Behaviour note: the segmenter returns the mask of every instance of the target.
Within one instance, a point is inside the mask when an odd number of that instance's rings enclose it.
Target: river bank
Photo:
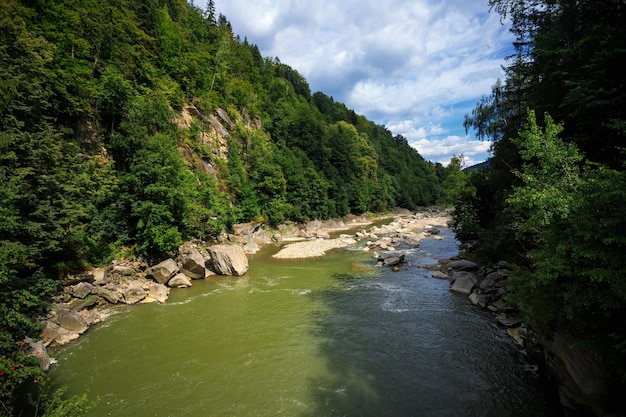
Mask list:
[[[396,210],[393,214],[348,216],[342,219],[316,220],[302,224],[288,223],[274,228],[252,223],[235,225],[231,234],[224,234],[213,244],[198,241],[185,243],[176,253],[156,264],[150,263],[143,259],[116,259],[110,265],[94,268],[79,274],[67,275],[54,299],[51,311],[42,321],[42,341],[33,342],[33,354],[37,354],[43,369],[49,369],[50,360],[44,348],[65,346],[78,338],[92,326],[131,305],[151,302],[166,303],[171,290],[182,290],[193,285],[193,281],[211,279],[220,275],[244,275],[248,269],[247,255],[257,252],[262,246],[272,243],[286,243],[274,257],[284,259],[299,259],[323,256],[329,251],[353,245],[363,239],[377,239],[366,246],[392,250],[399,240],[416,244],[430,233],[428,229],[435,225],[444,226],[448,218],[446,212],[432,209],[412,214],[406,210]],[[341,231],[360,229],[355,233],[333,237]],[[390,223],[368,229],[373,224],[383,222],[388,219]],[[377,235],[394,236],[379,239]]]

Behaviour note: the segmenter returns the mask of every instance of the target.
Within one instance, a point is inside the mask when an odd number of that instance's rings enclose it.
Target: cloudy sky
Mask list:
[[[224,14],[231,23],[235,34],[257,45],[264,57],[278,57],[280,61],[298,70],[309,82],[312,92],[321,91],[396,134],[401,134],[428,160],[447,164],[452,155],[464,154],[467,166],[486,160],[491,143],[476,141],[471,131],[466,136],[462,121],[483,95],[488,95],[496,79],[504,77],[501,67],[505,62],[504,57],[511,53],[512,36],[497,14],[489,12],[487,0],[215,0],[217,14]],[[204,7],[206,0],[194,0],[197,6]]]

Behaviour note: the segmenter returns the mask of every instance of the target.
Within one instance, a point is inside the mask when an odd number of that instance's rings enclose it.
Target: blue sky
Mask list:
[[[502,66],[511,52],[512,36],[507,25],[501,23],[499,14],[489,13],[488,0],[315,0],[215,0],[216,11],[225,15],[231,23],[234,33],[258,46],[263,56],[276,58],[299,71],[309,82],[312,92],[321,91],[371,120],[386,126],[393,134],[401,134],[428,160],[447,164],[452,155],[464,154],[467,166],[486,160],[491,143],[476,140],[471,132],[465,134],[462,121],[484,94],[488,95],[497,79],[504,77]],[[195,0],[194,5],[205,8],[206,0]]]

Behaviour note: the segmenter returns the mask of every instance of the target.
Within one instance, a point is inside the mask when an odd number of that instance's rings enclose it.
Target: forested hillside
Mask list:
[[[182,0],[3,0],[0,5],[0,398],[5,412],[19,387],[40,377],[21,340],[38,332],[36,318],[45,312],[47,296],[55,289],[60,273],[109,261],[116,256],[135,254],[154,256],[176,249],[184,240],[197,238],[209,241],[234,224],[249,221],[271,223],[343,216],[349,213],[381,212],[400,206],[412,209],[435,202],[440,192],[435,166],[422,158],[403,138],[370,121],[320,91],[312,94],[305,77],[278,59],[261,56],[258,47],[235,35],[226,16],[216,14],[213,0],[204,11]]]
[[[458,201],[455,214],[458,236],[467,241],[479,241],[475,254],[492,261],[505,257],[516,264],[516,301],[522,306],[528,320],[549,339],[557,332],[573,333],[579,342],[573,348],[591,353],[613,376],[614,399],[621,396],[626,378],[626,222],[626,153],[626,3],[615,0],[589,1],[546,1],[490,0],[492,8],[513,23],[512,30],[516,37],[515,52],[506,68],[506,79],[493,86],[492,94],[483,98],[466,120],[466,127],[475,129],[477,136],[494,140],[491,169],[473,171],[468,174],[469,188]],[[605,407],[609,400],[596,398]]]

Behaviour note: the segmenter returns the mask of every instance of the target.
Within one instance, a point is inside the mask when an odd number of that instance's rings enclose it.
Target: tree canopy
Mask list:
[[[600,359],[622,384],[626,379],[625,319],[626,305],[623,274],[625,249],[623,199],[625,164],[626,91],[623,75],[626,69],[626,3],[617,0],[585,1],[556,0],[552,1],[490,0],[492,9],[511,21],[515,50],[505,69],[506,78],[493,86],[491,94],[480,101],[465,121],[466,128],[474,129],[478,137],[494,140],[490,170],[470,175],[469,182],[477,191],[466,195],[457,204],[455,218],[458,235],[464,239],[480,239],[478,254],[490,260],[506,257],[519,266],[516,276],[516,299],[524,307],[529,321],[548,333],[562,327],[576,333],[582,345]]]

